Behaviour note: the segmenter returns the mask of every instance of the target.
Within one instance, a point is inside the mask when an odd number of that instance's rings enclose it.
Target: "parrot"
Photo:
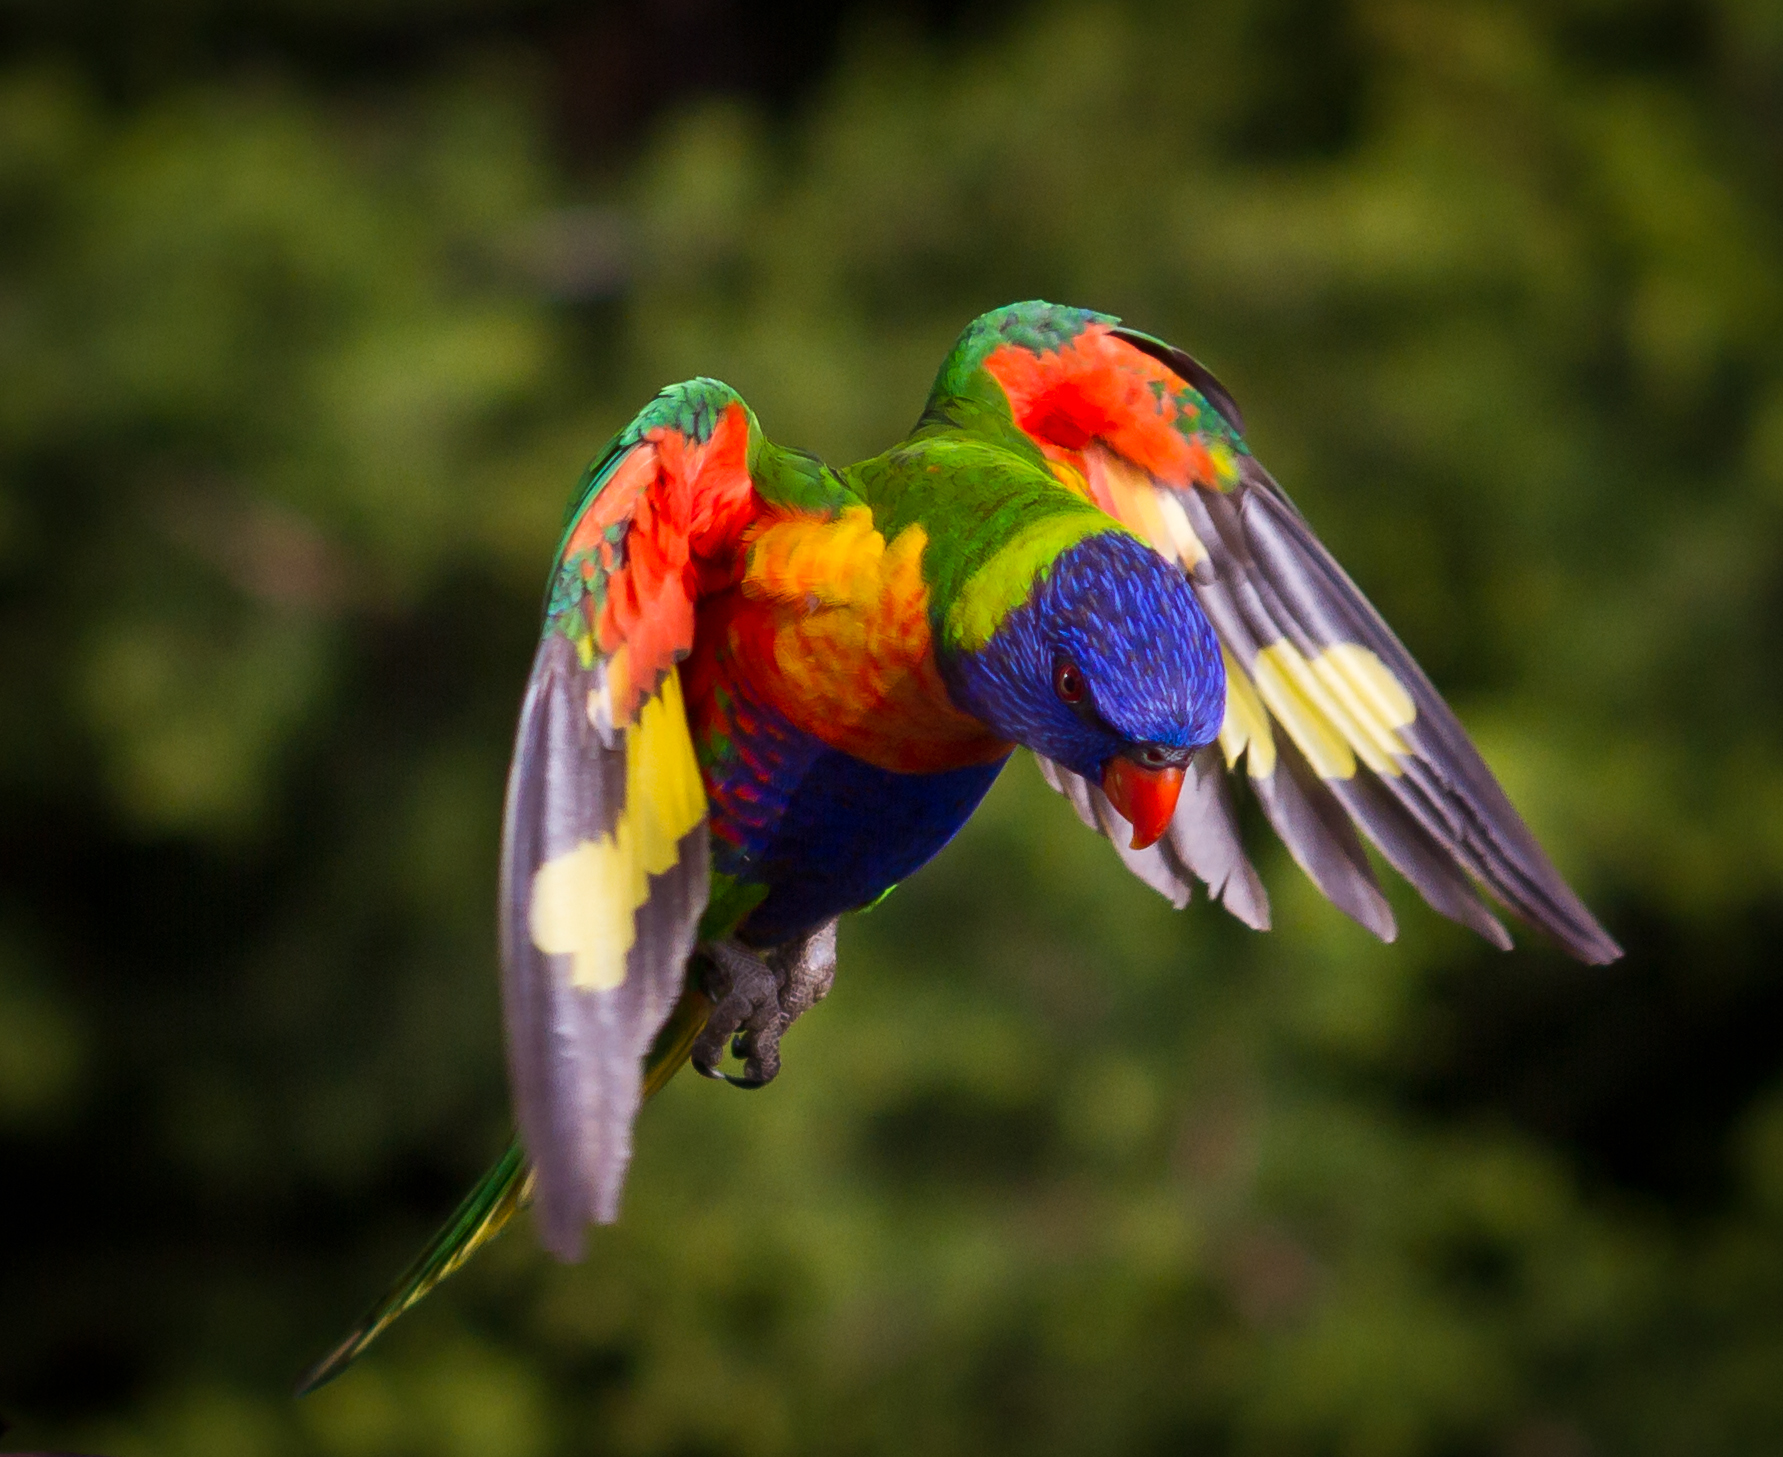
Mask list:
[[[1240,774],[1294,861],[1333,905],[1386,942],[1398,929],[1363,841],[1439,911],[1507,950],[1512,943],[1487,896],[1588,964],[1622,954],[1550,861],[1431,682],[1251,451],[1239,405],[1205,365],[1110,314],[1029,300],[982,314],[957,339],[910,434],[883,454],[842,469],[768,439],[741,396],[710,377],[667,387],[595,457],[572,494],[549,582],[507,784],[499,890],[502,997],[518,1136],[423,1253],[299,1389],[327,1382],[530,1203],[543,1246],[564,1261],[580,1259],[587,1228],[616,1221],[638,1108],[682,1067],[750,1089],[776,1078],[784,1033],[831,988],[839,917],[874,905],[954,837],[1019,746],[1140,879],[1183,907],[1196,883],[1248,927],[1269,928],[1270,900],[1240,838],[1233,790]]]

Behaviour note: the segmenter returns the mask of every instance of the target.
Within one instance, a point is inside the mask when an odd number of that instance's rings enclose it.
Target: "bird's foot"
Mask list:
[[[715,942],[701,948],[707,963],[706,992],[716,1006],[690,1054],[694,1067],[703,1075],[744,1088],[758,1088],[772,1080],[780,1069],[779,1042],[788,1026],[828,993],[835,973],[837,924],[834,920],[801,940],[759,952],[732,941]],[[718,1069],[728,1041],[732,1053],[744,1062],[743,1076],[731,1076]]]

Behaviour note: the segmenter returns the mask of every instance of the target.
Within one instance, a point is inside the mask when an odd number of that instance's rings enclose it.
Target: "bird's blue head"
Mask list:
[[[1125,530],[1104,530],[1081,538],[1032,573],[1025,599],[1008,609],[981,644],[956,647],[942,654],[942,671],[955,702],[994,730],[1102,787],[1135,828],[1135,846],[1152,843],[1167,826],[1192,752],[1217,738],[1225,707],[1225,678],[1219,643],[1182,570]]]

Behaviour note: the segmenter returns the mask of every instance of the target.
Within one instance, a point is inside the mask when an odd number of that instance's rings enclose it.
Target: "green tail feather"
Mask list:
[[[302,1377],[295,1393],[300,1396],[312,1392],[344,1372],[394,1321],[465,1264],[476,1251],[495,1238],[532,1199],[533,1176],[517,1137],[492,1169],[482,1178],[425,1248],[364,1317],[351,1333]],[[643,1099],[653,1097],[684,1064],[713,1007],[697,987],[688,986],[645,1061]]]
[[[463,1266],[476,1251],[495,1237],[518,1211],[531,1201],[532,1175],[517,1137],[494,1167],[480,1181],[429,1244],[366,1315],[353,1331],[301,1379],[296,1394],[307,1395],[346,1370],[397,1318],[427,1295],[436,1285]]]

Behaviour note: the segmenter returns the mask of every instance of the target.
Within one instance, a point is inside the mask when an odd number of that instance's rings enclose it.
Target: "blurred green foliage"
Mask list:
[[[523,35],[451,46],[382,81],[339,85],[265,58],[120,88],[87,39],[24,47],[0,73],[0,1152],[13,1231],[0,1280],[0,1403],[25,1443],[141,1457],[786,1453],[1745,1454],[1783,1447],[1783,982],[1772,969],[1783,909],[1783,23],[1766,0],[1363,1],[1045,6],[947,28],[862,11],[793,107],[682,95],[623,156],[565,146],[554,53]],[[583,461],[663,382],[707,372],[738,386],[774,437],[847,460],[903,432],[953,334],[982,308],[1033,295],[1113,310],[1207,359],[1246,406],[1253,444],[1457,705],[1540,835],[1631,951],[1619,967],[1586,971],[1535,945],[1501,958],[1398,893],[1402,940],[1382,948],[1327,908],[1258,832],[1279,928],[1254,937],[1202,904],[1173,915],[1020,764],[941,860],[845,932],[837,990],[789,1042],[783,1079],[754,1097],[682,1078],[644,1115],[625,1219],[570,1270],[510,1235],[325,1392],[294,1404],[288,1384],[411,1253],[506,1138],[491,910],[502,770],[559,509]],[[277,6],[326,31],[346,6]]]

